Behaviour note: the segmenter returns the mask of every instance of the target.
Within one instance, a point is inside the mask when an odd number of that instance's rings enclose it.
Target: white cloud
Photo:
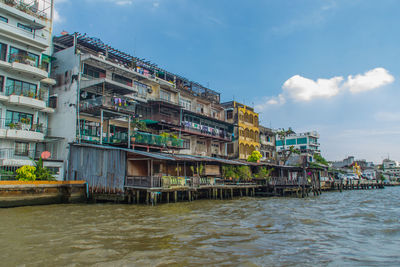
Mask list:
[[[334,96],[338,94],[340,90],[340,85],[343,80],[343,77],[335,77],[328,79],[317,79],[316,81],[303,77],[299,75],[295,75],[289,79],[283,84],[282,88],[285,93],[291,98],[295,101],[308,101],[312,100],[316,98],[329,98]]]
[[[130,5],[132,4],[132,0],[125,0],[121,1],[112,1],[110,2],[115,2],[116,4],[122,6],[126,5]]]
[[[278,106],[282,105],[286,103],[286,100],[283,94],[280,94],[276,97],[270,97],[265,99],[265,102],[262,103],[255,106],[256,111],[259,112],[264,110],[271,106]]]
[[[153,5],[154,8],[158,8],[160,5],[160,3],[158,2],[154,2]]]
[[[347,81],[344,86],[350,90],[350,92],[354,94],[357,93],[374,90],[390,83],[394,82],[394,78],[386,69],[382,68],[376,68],[363,73],[365,74],[360,74],[353,76],[349,74]]]
[[[60,23],[64,21],[64,18],[60,16],[58,11],[55,7],[54,11],[54,15],[53,19],[54,23]]]
[[[324,78],[319,78],[315,81],[311,79],[303,77],[299,75],[295,75],[285,81],[282,87],[282,92],[277,96],[267,97],[263,103],[256,105],[256,109],[263,110],[271,106],[279,106],[285,104],[287,99],[291,99],[296,102],[306,101],[305,102],[323,98],[327,99],[335,96],[342,92],[349,91],[354,94],[366,91],[374,90],[394,82],[395,78],[385,69],[380,67],[368,71],[363,74],[358,74],[354,76],[350,75],[346,80],[341,76],[332,77],[328,79]]]
[[[379,121],[394,122],[400,122],[400,112],[392,112],[383,111],[376,113],[374,116],[375,120]]]

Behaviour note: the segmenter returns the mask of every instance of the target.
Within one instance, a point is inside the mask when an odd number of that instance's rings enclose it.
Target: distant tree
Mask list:
[[[328,166],[329,164],[327,160],[319,154],[314,154],[314,159],[317,163],[322,164]]]

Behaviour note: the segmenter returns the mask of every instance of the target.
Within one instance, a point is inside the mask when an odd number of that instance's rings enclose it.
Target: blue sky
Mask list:
[[[349,155],[377,162],[388,156],[400,160],[399,54],[400,24],[398,17],[400,9],[400,0],[325,0],[262,0],[235,1],[230,0],[55,0],[57,13],[54,31],[55,36],[62,31],[86,33],[130,54],[147,59],[170,71],[184,76],[220,92],[223,101],[236,100],[255,107],[261,114],[261,121],[265,126],[274,128],[291,127],[296,131],[317,130],[321,135],[320,141],[323,155],[330,160],[339,160]]]

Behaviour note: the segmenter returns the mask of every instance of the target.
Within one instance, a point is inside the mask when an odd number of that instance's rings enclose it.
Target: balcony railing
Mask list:
[[[13,121],[2,119],[0,119],[0,128],[3,129],[19,130],[36,132],[46,134],[48,130],[48,128],[41,123],[37,124],[33,123],[30,121],[26,119],[22,119],[19,121]]]
[[[27,88],[21,88],[21,86],[12,85],[5,87],[5,94],[8,96],[12,95],[16,95],[28,97],[39,100],[44,101],[48,104],[48,98],[49,100],[48,91],[46,90],[41,90],[43,89],[35,90],[31,90]]]
[[[33,159],[35,156],[35,150],[17,150],[13,148],[7,148],[3,149],[0,149],[0,159],[19,159],[26,160]]]
[[[46,10],[50,10],[51,6],[51,2],[50,0],[40,1],[40,3],[37,1],[28,1],[29,3],[24,2],[26,1],[20,0],[0,0],[0,2],[4,3],[30,15],[34,16],[42,20],[46,20],[48,17]]]
[[[183,140],[178,138],[168,137],[147,133],[143,133],[139,132],[132,135],[130,139],[132,145],[146,145],[162,147],[183,148]],[[126,144],[128,141],[128,132],[118,132],[116,133],[112,133],[107,137],[103,137],[102,143],[106,144],[119,144],[121,143]],[[86,130],[81,129],[81,138],[87,141],[96,143],[100,143],[100,133],[96,131]]]
[[[163,136],[146,133],[137,133],[131,136],[132,144],[142,144],[146,145],[163,146],[170,147],[183,148],[183,141],[182,139]]]
[[[9,61],[10,63],[14,63],[15,62],[24,64],[39,68],[39,63],[38,65],[39,57],[35,58],[31,56],[30,56],[26,53],[10,53],[9,56]]]
[[[135,113],[135,101],[131,99],[125,97],[119,96],[112,97],[110,96],[100,96],[93,99],[89,99],[81,100],[79,105],[81,111],[85,111],[98,107],[103,107],[114,110],[119,111],[131,112]]]
[[[215,137],[227,140],[227,141],[231,141],[232,139],[232,135],[222,130],[193,123],[185,121],[182,121],[182,126],[186,129],[192,132],[210,136],[211,137]]]

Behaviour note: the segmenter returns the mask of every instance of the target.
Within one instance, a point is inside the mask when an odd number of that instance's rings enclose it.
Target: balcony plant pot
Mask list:
[[[131,143],[135,143],[136,139],[135,137],[131,137]]]

